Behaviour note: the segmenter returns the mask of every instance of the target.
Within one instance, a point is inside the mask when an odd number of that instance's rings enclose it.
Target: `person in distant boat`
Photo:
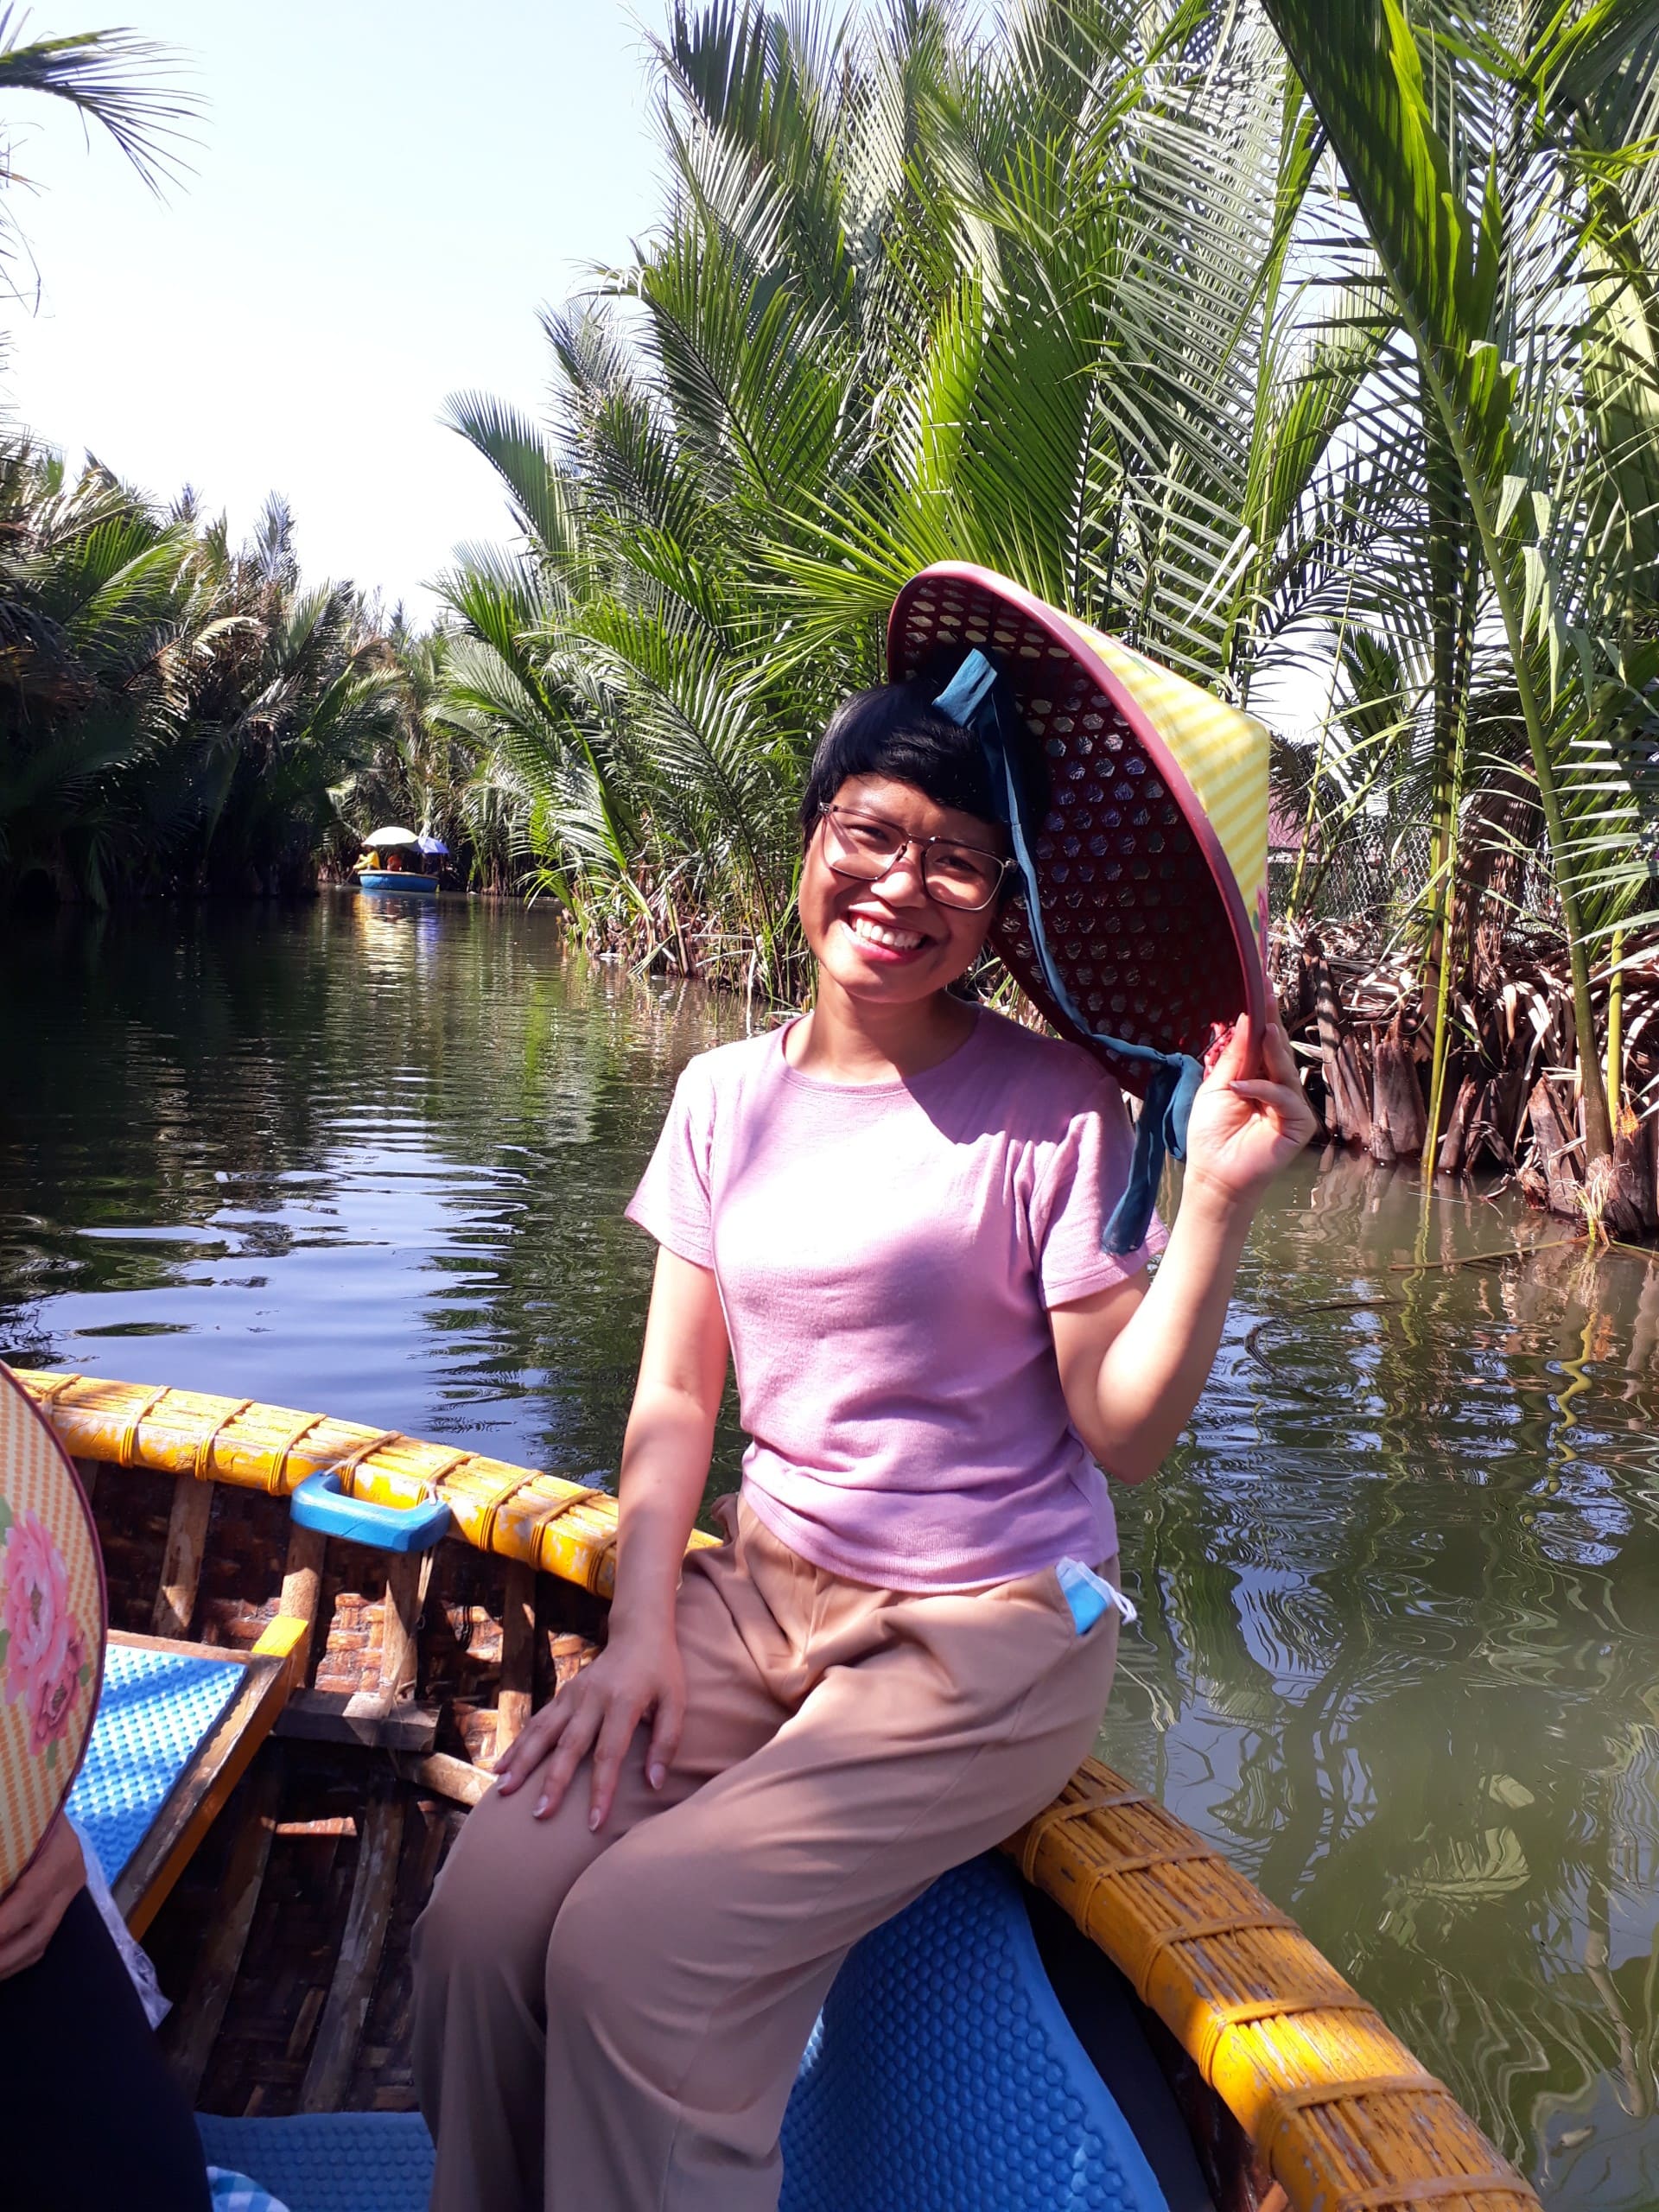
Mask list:
[[[779,2126],[813,2023],[847,1949],[953,1866],[997,1844],[1048,1803],[1093,1745],[1113,1675],[1122,1598],[1109,1487],[1153,1475],[1191,1417],[1216,1352],[1246,1230],[1269,1182],[1315,1133],[1285,1037],[1275,1022],[1240,1020],[1192,1099],[1182,1205],[1168,1235],[1156,1220],[1118,1084],[1079,1046],[1036,1033],[957,995],[1011,886],[1011,833],[982,739],[931,681],[883,686],[848,701],[818,745],[804,799],[799,915],[818,975],[810,1013],[690,1062],[629,1214],[659,1245],[639,1373],[623,1446],[614,1603],[604,1651],[526,1726],[461,1832],[416,1933],[417,2085],[436,2145],[434,2212],[773,2212],[781,2184]],[[685,1550],[706,1483],[729,1361],[750,1445],[719,1548]],[[1102,1220],[1140,1212],[1128,1249],[1103,1249]]]
[[[387,852],[383,863],[385,872],[391,873],[403,872],[404,864],[402,852],[395,847]]]

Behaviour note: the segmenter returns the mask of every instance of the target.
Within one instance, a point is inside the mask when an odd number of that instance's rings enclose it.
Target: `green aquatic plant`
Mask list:
[[[1613,1143],[1592,998],[1591,944],[1649,894],[1652,842],[1659,831],[1659,712],[1650,632],[1659,594],[1653,535],[1659,479],[1659,394],[1643,251],[1652,245],[1649,148],[1659,19],[1645,0],[1611,0],[1549,12],[1506,6],[1404,10],[1396,0],[1363,0],[1334,12],[1309,0],[1264,0],[1331,142],[1416,357],[1433,470],[1437,623],[1434,1106],[1446,1051],[1445,920],[1461,808],[1478,612],[1489,604],[1513,684],[1570,963],[1587,1158],[1609,1159]]]

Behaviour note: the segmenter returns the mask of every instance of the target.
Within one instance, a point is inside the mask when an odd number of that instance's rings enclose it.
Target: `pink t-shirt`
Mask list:
[[[1107,1484],[1069,1422],[1046,1310],[1133,1275],[1166,1240],[1156,1222],[1142,1249],[1119,1260],[1100,1251],[1101,1229],[1128,1174],[1132,1135],[1119,1087],[1082,1052],[981,1009],[968,1041],[942,1064],[906,1081],[851,1088],[806,1076],[787,1064],[782,1029],[721,1047],[690,1063],[628,1216],[679,1257],[715,1271],[728,1326],[745,1431],[744,1494],[758,1517],[807,1560],[857,1582],[906,1591],[966,1589],[1013,1579],[1072,1555],[1093,1564],[1117,1549]]]

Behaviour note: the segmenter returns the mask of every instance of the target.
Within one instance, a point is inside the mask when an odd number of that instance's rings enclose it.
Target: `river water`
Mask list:
[[[1251,1241],[1223,1353],[1190,1433],[1159,1481],[1119,1499],[1126,1580],[1142,1616],[1127,1637],[1102,1754],[1157,1791],[1289,1910],[1530,2176],[1550,2207],[1631,2212],[1659,2203],[1656,1745],[1659,1742],[1659,1264],[1622,1253],[1587,1264],[1555,1224],[1348,1160],[1318,1175],[1311,1160],[1279,1186]],[[0,1357],[333,1412],[603,1480],[615,1465],[648,1283],[651,1249],[620,1217],[685,1058],[744,1026],[741,1006],[564,959],[550,918],[458,902],[405,908],[340,893],[304,909],[149,912],[12,926],[0,982]],[[741,1445],[728,1419],[720,1450],[728,1481]]]

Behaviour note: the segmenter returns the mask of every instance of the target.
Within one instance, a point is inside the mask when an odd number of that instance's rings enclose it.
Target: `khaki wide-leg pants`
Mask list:
[[[1080,1637],[1052,1570],[974,1593],[899,1594],[846,1581],[807,1564],[741,1507],[734,1541],[688,1558],[677,1611],[690,1700],[681,1747],[660,1793],[644,1777],[645,1730],[639,1731],[605,1829],[591,1834],[585,1765],[554,1816],[535,1821],[537,1785],[486,1796],[469,1817],[416,1931],[416,2066],[422,2105],[437,2143],[433,2212],[771,2212],[781,2186],[779,2130],[815,2018],[848,1948],[950,1867],[995,1844],[1047,1802],[1090,1748],[1109,1691],[1117,1636],[1114,1612]]]

